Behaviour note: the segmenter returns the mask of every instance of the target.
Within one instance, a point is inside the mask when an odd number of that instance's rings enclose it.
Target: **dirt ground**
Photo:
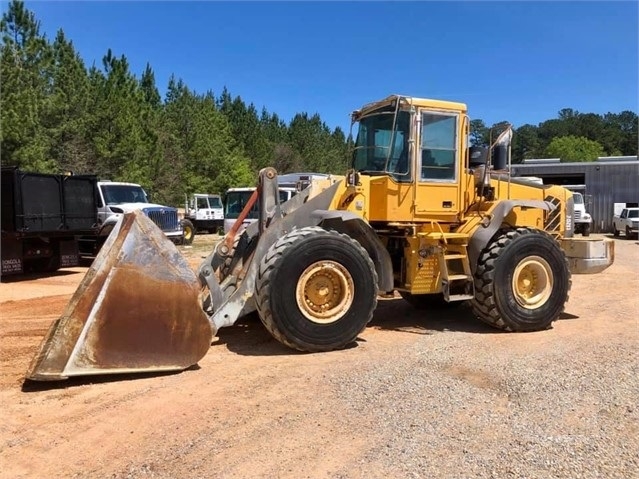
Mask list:
[[[373,321],[352,349],[320,354],[297,354],[275,342],[258,322],[248,320],[220,331],[209,351],[197,366],[181,373],[76,379],[55,383],[25,383],[23,375],[44,334],[63,309],[84,274],[86,267],[66,269],[50,275],[0,283],[0,472],[4,478],[87,477],[113,478],[144,477],[399,477],[399,465],[364,458],[383,454],[385,437],[378,426],[379,417],[365,406],[355,413],[347,407],[348,383],[359,384],[358,374],[391,363],[410,361],[411,351],[441,351],[442,344],[452,344],[464,351],[459,360],[453,359],[437,373],[483,391],[490,389],[491,356],[522,358],[555,354],[557,347],[578,346],[585,350],[609,344],[636,350],[638,343],[639,242],[622,238],[616,240],[616,264],[600,275],[574,276],[571,296],[563,318],[548,331],[526,334],[493,334],[464,308],[440,313],[420,314],[401,299],[381,299]],[[214,235],[197,236],[193,247],[179,247],[195,268],[210,249]],[[450,446],[444,439],[429,448],[434,460],[444,461]],[[478,442],[494,442],[494,430],[473,430]],[[627,425],[620,430],[629,443],[637,440],[638,427]],[[428,477],[415,467],[407,477]],[[462,424],[472,424],[462,415],[455,420]],[[454,477],[470,477],[467,471],[460,470]],[[473,357],[488,366],[479,369]],[[635,356],[619,360],[635,361]]]

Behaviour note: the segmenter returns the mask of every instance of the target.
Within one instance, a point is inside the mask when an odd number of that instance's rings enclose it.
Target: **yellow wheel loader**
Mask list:
[[[488,148],[468,147],[469,127],[466,104],[394,95],[356,110],[351,116],[357,129],[351,168],[345,174],[317,180],[291,199],[280,205],[276,170],[268,167],[259,173],[258,187],[234,226],[194,273],[175,247],[143,214],[125,214],[94,262],[61,317],[51,327],[29,369],[28,380],[57,380],[80,375],[186,369],[204,357],[216,332],[255,310],[268,331],[280,342],[296,350],[312,352],[339,350],[355,340],[373,316],[379,294],[397,292],[416,308],[441,308],[469,301],[477,318],[499,329],[520,332],[546,329],[559,317],[568,298],[572,273],[598,273],[613,263],[613,241],[573,237],[573,194],[563,187],[533,184],[508,176],[511,128],[501,132]],[[240,232],[240,225],[256,201],[259,206],[259,220]]]

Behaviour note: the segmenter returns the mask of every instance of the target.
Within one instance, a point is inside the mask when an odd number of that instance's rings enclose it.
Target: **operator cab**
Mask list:
[[[468,121],[465,104],[444,101],[414,98],[394,95],[383,100],[366,106],[352,114],[352,122],[359,124],[353,151],[352,165],[354,172],[370,177],[371,185],[371,221],[393,218],[398,221],[435,220],[454,222],[456,217],[463,209],[462,181],[467,148],[467,133]]]

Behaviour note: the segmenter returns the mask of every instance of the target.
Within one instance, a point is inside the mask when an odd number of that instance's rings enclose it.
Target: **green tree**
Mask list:
[[[109,48],[102,62],[104,72],[93,68],[90,72],[90,80],[92,100],[91,110],[92,114],[89,134],[93,140],[96,158],[95,169],[99,175],[113,179],[132,181],[147,185],[151,177],[151,166],[144,155],[143,144],[142,113],[143,97],[136,78],[130,70],[128,61],[124,55],[116,57]]]
[[[172,77],[168,85],[163,118],[163,138],[166,163],[171,165],[171,171],[167,172],[169,183],[163,187],[172,197],[173,203],[191,192],[222,193],[231,186],[251,186],[255,184],[256,176],[237,141],[233,138],[230,125],[226,116],[220,112],[213,94],[198,95],[191,91],[183,82]]]
[[[512,159],[513,163],[520,163],[525,159],[543,157],[543,151],[540,140],[538,136],[538,129],[535,125],[526,124],[518,128],[514,131],[512,145]]]
[[[3,164],[20,166],[24,169],[44,172],[55,171],[57,165],[49,156],[49,138],[44,129],[42,123],[50,83],[51,49],[44,35],[40,34],[40,24],[33,13],[26,9],[23,2],[14,0],[9,4],[0,21],[1,42],[0,47],[0,93],[2,114],[0,143]]]
[[[482,119],[475,119],[470,121],[470,141],[472,146],[476,146],[483,147],[488,146],[488,132],[489,130]]]
[[[70,170],[76,172],[89,173],[93,171],[95,158],[93,152],[91,141],[86,135],[90,101],[89,80],[85,66],[79,55],[75,50],[71,41],[67,40],[63,31],[59,30],[52,45],[53,61],[51,68],[51,88],[42,121],[48,135],[50,144],[49,157],[54,160],[61,170]]]
[[[598,142],[590,140],[588,138],[569,135],[567,136],[554,138],[550,143],[546,149],[546,153],[547,157],[561,158],[561,162],[571,162],[594,161],[600,156],[605,156],[603,148]]]

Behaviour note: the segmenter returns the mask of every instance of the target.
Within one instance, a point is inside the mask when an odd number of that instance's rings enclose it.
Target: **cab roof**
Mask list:
[[[369,103],[365,105],[359,110],[355,110],[352,114],[352,119],[356,121],[363,116],[379,108],[393,104],[398,98],[406,106],[412,106],[437,110],[446,110],[467,113],[467,105],[464,103],[441,100],[413,97],[398,94],[394,94],[384,99]]]

